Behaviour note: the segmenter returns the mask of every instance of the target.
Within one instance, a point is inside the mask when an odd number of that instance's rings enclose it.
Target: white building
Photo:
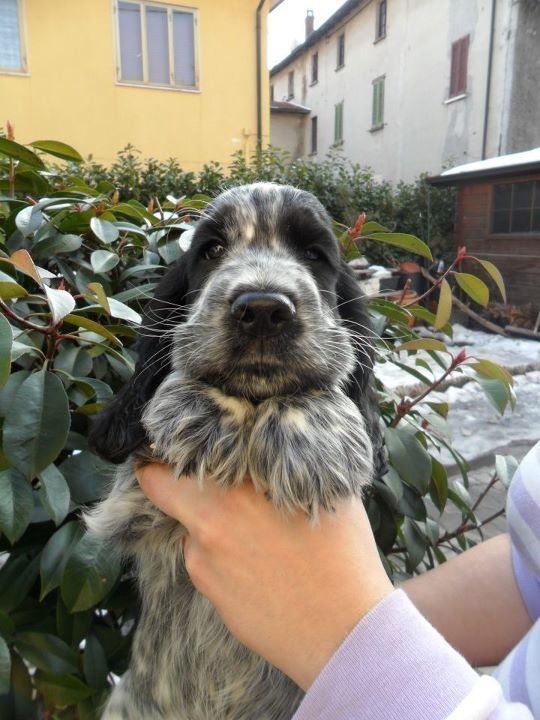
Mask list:
[[[369,167],[389,181],[409,181],[422,172],[437,174],[448,164],[460,164],[540,146],[540,0],[348,0],[319,28],[313,32],[313,15],[306,17],[306,41],[271,70],[272,111],[271,120],[271,143],[289,150],[293,157],[310,156],[321,159],[332,147],[340,147],[349,159]]]

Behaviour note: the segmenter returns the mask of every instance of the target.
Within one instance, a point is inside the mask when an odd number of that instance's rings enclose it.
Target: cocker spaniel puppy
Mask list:
[[[181,545],[184,528],[152,506],[138,487],[133,464],[155,457],[170,464],[176,474],[194,473],[202,483],[209,478],[226,487],[242,482],[247,476],[282,511],[299,508],[315,518],[319,509],[331,510],[338,499],[361,493],[384,464],[377,403],[373,387],[369,321],[360,289],[342,259],[328,215],[313,195],[287,186],[259,183],[227,190],[211,203],[196,226],[190,248],[165,276],[147,310],[138,349],[138,362],[133,378],[97,420],[90,442],[98,454],[120,464],[111,494],[85,517],[89,528],[133,562],[142,601],[129,670],[113,692],[103,715],[107,720],[286,720],[293,716],[303,692],[287,677],[235,641],[207,600],[194,589],[184,569]]]

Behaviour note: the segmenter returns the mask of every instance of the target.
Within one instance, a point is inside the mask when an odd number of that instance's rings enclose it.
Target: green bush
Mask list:
[[[270,147],[247,158],[240,152],[233,155],[231,164],[225,169],[218,163],[207,163],[199,173],[183,171],[175,158],[159,164],[155,159],[141,159],[138,151],[130,144],[118,153],[117,159],[108,169],[90,159],[77,168],[72,167],[62,171],[63,178],[71,171],[75,172],[93,187],[106,181],[119,190],[121,199],[133,198],[147,204],[152,197],[190,196],[197,192],[214,196],[226,187],[263,180],[289,184],[314,193],[336,220],[348,226],[353,224],[360,211],[396,232],[410,233],[426,239],[436,256],[450,256],[454,253],[453,236],[455,205],[455,189],[429,186],[426,175],[422,175],[413,183],[399,183],[395,188],[389,183],[376,180],[373,172],[347,160],[341,152],[332,152],[324,161],[298,160],[292,162],[285,151]],[[395,247],[392,253],[383,246],[374,246],[367,251],[371,261],[389,263],[404,256]]]
[[[210,166],[197,178],[181,173],[173,160],[162,167],[148,163],[143,173],[134,155],[100,177],[96,166],[82,166],[82,176],[70,171],[47,173],[44,154],[76,164],[81,159],[70,146],[50,141],[35,142],[30,148],[0,137],[0,518],[0,716],[4,720],[42,718],[93,718],[112,681],[126,669],[137,607],[132,580],[109,550],[87,539],[79,522],[80,509],[100,499],[111,480],[113,468],[87,450],[88,422],[129,377],[134,367],[132,345],[143,308],[166,269],[181,254],[178,239],[194,222],[189,215],[206,204],[208,197],[191,194],[203,180],[214,193],[222,170]],[[487,285],[477,277],[455,272],[456,263],[466,255],[462,250],[441,282],[439,308],[435,316],[416,303],[407,307],[381,298],[371,302],[379,359],[406,368],[426,389],[413,399],[403,399],[387,388],[379,386],[381,412],[385,425],[391,471],[371,488],[365,503],[389,574],[397,579],[443,562],[447,553],[477,542],[483,532],[467,490],[467,465],[451,445],[446,423],[449,407],[428,397],[453,371],[480,382],[501,413],[512,398],[511,379],[505,370],[489,362],[451,355],[442,341],[417,338],[412,321],[427,321],[450,335],[451,291],[446,279],[450,273],[473,300],[486,303]],[[347,258],[358,252],[358,247],[383,247],[431,257],[427,246],[412,235],[394,233],[361,215],[351,230],[336,223],[336,230]],[[342,207],[343,217],[354,217],[354,197],[345,192],[350,172],[358,172],[338,161],[334,170],[329,159],[319,171],[305,163],[288,169],[330,205]],[[264,177],[283,180],[273,154],[263,154],[257,170],[237,156],[233,170],[234,182]],[[439,448],[447,446],[462,471],[462,481],[449,486],[446,470],[435,456]],[[179,177],[191,197],[141,203],[143,178],[153,197],[171,184],[177,198]],[[449,504],[459,508],[463,520],[453,533],[443,532],[437,518]],[[416,353],[423,348],[441,368],[434,375]],[[376,218],[382,219],[392,201],[389,189]],[[335,197],[330,197],[322,173],[334,178]],[[499,460],[499,476],[504,481],[511,460]],[[486,263],[484,270],[500,286],[500,275]],[[361,175],[357,186],[373,183],[370,175]],[[370,202],[375,203],[380,190],[373,187]],[[427,515],[429,502],[437,509]]]

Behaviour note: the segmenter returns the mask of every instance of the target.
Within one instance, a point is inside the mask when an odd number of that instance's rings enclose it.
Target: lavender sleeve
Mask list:
[[[396,590],[386,597],[359,622],[324,668],[308,691],[293,720],[390,720],[442,720],[446,718],[454,720],[533,720],[530,713],[523,705],[509,705],[503,701],[500,686],[493,678],[479,677],[462,656],[455,651],[416,609],[402,590]]]

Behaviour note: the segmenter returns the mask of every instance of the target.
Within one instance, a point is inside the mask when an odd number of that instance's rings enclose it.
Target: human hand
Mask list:
[[[209,599],[231,632],[238,640],[287,674],[303,689],[308,688],[346,636],[363,616],[393,589],[381,563],[366,513],[360,500],[352,499],[339,505],[334,513],[322,513],[315,524],[302,513],[287,515],[281,513],[247,481],[240,486],[224,490],[209,480],[202,489],[192,477],[185,476],[177,480],[166,465],[153,464],[139,468],[137,477],[144,492],[162,511],[180,521],[188,531],[184,551],[187,570],[196,588]]]

